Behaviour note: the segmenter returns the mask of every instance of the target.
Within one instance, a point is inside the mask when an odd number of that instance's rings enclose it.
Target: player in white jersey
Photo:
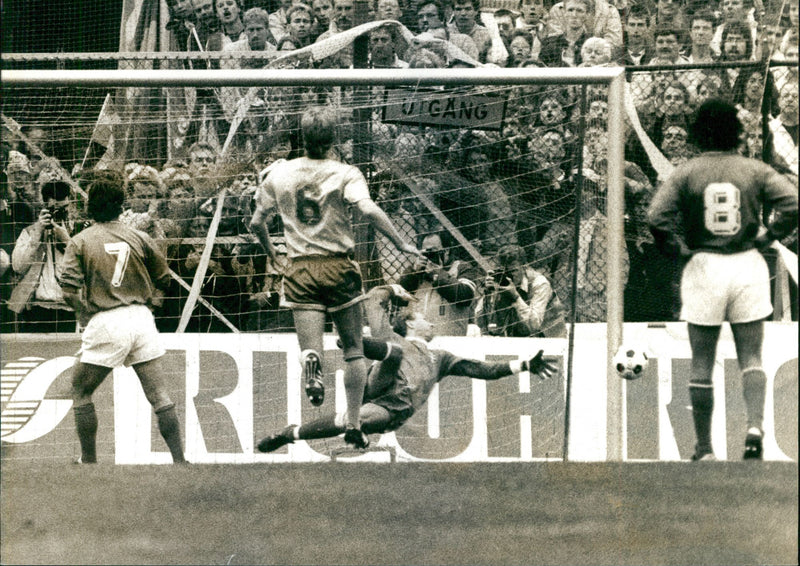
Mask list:
[[[504,362],[491,362],[462,358],[444,350],[429,349],[428,343],[434,336],[434,325],[425,319],[423,314],[411,308],[405,309],[392,326],[389,321],[388,304],[391,297],[407,301],[416,301],[414,297],[398,285],[370,289],[365,304],[372,336],[364,338],[364,350],[367,357],[375,361],[370,368],[367,385],[363,393],[364,403],[361,408],[362,430],[366,433],[381,433],[396,430],[410,418],[427,400],[434,385],[448,376],[454,375],[486,380],[495,380],[527,370],[541,379],[549,378],[557,369],[552,362],[544,360],[541,349],[532,359]],[[334,437],[345,432],[343,415],[330,414],[300,426],[292,425],[259,441],[258,448],[260,452],[271,452],[298,439],[312,439]]]
[[[91,317],[82,335],[82,345],[72,378],[73,405],[76,428],[81,447],[81,463],[96,463],[96,433],[98,424],[92,394],[114,368],[123,365],[132,366],[140,381],[146,397],[156,413],[159,430],[169,449],[174,463],[185,463],[179,424],[175,408],[164,386],[161,359],[165,352],[149,307],[158,288],[165,288],[170,278],[166,260],[148,235],[124,225],[118,221],[125,198],[121,177],[108,173],[98,177],[89,187],[87,210],[89,217],[96,223],[72,238],[66,249],[60,283],[66,301],[84,319]],[[84,294],[82,302],[80,295],[82,289]]]
[[[712,376],[721,324],[726,321],[730,322],[741,372],[748,425],[743,459],[763,459],[763,417],[767,378],[762,368],[763,320],[772,312],[768,267],[760,251],[787,234],[796,226],[798,218],[798,189],[788,179],[764,163],[736,154],[742,129],[735,107],[724,101],[708,100],[698,109],[691,128],[693,137],[702,154],[676,168],[654,196],[649,212],[649,224],[659,249],[665,254],[689,257],[681,281],[682,319],[687,321],[692,355],[690,393],[697,442],[693,460],[714,459],[711,437],[711,419],[714,401]],[[767,227],[762,226],[761,218],[766,211],[772,217]]]
[[[360,431],[359,410],[367,376],[362,343],[362,318],[360,302],[363,298],[362,279],[359,266],[354,259],[355,240],[351,220],[351,207],[356,207],[374,228],[388,237],[400,251],[419,255],[414,245],[405,242],[386,215],[370,197],[366,180],[358,169],[326,157],[335,140],[336,116],[331,109],[313,106],[302,115],[301,126],[306,156],[286,161],[276,162],[258,188],[256,196],[257,207],[251,222],[251,228],[271,258],[277,257],[266,226],[270,210],[276,209],[283,220],[289,263],[284,276],[284,300],[292,310],[301,353],[306,393],[314,406],[322,405],[324,397],[322,366],[323,337],[326,312],[330,313],[341,339],[346,363],[344,379],[347,401],[347,426],[345,440],[357,447],[366,447],[369,439]]]

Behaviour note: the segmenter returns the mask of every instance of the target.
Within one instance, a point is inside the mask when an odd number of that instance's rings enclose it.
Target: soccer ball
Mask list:
[[[635,380],[643,376],[648,366],[648,356],[642,349],[623,344],[619,349],[613,359],[614,366],[619,376],[624,379],[629,380]]]

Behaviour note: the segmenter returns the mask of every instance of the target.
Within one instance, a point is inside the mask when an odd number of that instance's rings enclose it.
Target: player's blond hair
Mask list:
[[[335,132],[336,116],[333,110],[329,108],[320,106],[315,106],[306,110],[302,116],[301,121],[301,125],[304,147],[309,157],[313,159],[323,159],[334,143],[335,139]]]

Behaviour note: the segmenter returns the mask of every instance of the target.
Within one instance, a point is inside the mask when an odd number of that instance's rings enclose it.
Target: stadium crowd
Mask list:
[[[88,149],[83,160],[68,171],[54,155],[52,135],[44,125],[26,126],[3,135],[2,218],[2,332],[70,331],[77,324],[57,285],[65,243],[87,225],[80,192],[100,170],[115,170],[123,179],[128,201],[120,221],[152,235],[166,256],[174,276],[169,290],[154,307],[159,330],[205,332],[293,330],[291,315],[280,303],[283,266],[271,261],[248,229],[260,172],[278,159],[300,156],[299,116],[309,104],[330,104],[342,116],[335,157],[348,163],[368,163],[371,194],[396,226],[426,253],[426,262],[398,254],[383,237],[362,231],[359,236],[376,244],[360,256],[369,286],[397,282],[425,301],[429,318],[448,332],[514,336],[561,336],[574,301],[577,322],[605,321],[607,103],[604,95],[589,87],[583,116],[577,87],[517,87],[510,91],[501,131],[425,127],[384,122],[378,108],[361,112],[372,144],[367,150],[360,141],[354,89],[311,87],[197,89],[185,118],[169,125],[174,158],[163,160],[139,155],[132,159]],[[798,183],[798,1],[754,3],[750,0],[523,0],[519,3],[472,0],[312,0],[169,0],[172,51],[219,52],[222,56],[205,61],[220,68],[398,68],[627,66],[632,105],[645,136],[627,119],[625,147],[625,317],[626,321],[675,320],[679,309],[677,291],[681,267],[657,253],[643,216],[661,176],[648,140],[671,166],[681,164],[697,153],[688,134],[691,113],[706,99],[719,96],[736,104],[745,130],[741,153],[765,160]],[[583,192],[577,251],[577,290],[572,296],[570,243],[574,240],[573,197],[579,185]],[[348,31],[371,21],[365,60],[360,60]],[[182,314],[195,286],[201,299],[187,318]],[[270,234],[281,234],[281,220],[276,214],[269,227]],[[796,250],[796,230],[784,243]]]

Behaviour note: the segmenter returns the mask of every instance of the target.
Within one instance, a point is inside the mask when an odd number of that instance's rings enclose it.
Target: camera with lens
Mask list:
[[[425,258],[429,261],[437,265],[443,265],[444,261],[443,250],[423,250],[422,253]]]
[[[55,207],[49,210],[51,214],[52,222],[57,223],[63,223],[67,221],[68,217],[68,213],[67,206],[63,206]]]
[[[511,279],[510,275],[508,271],[497,271],[492,274],[492,277],[496,284],[500,286],[506,286],[511,283]]]

